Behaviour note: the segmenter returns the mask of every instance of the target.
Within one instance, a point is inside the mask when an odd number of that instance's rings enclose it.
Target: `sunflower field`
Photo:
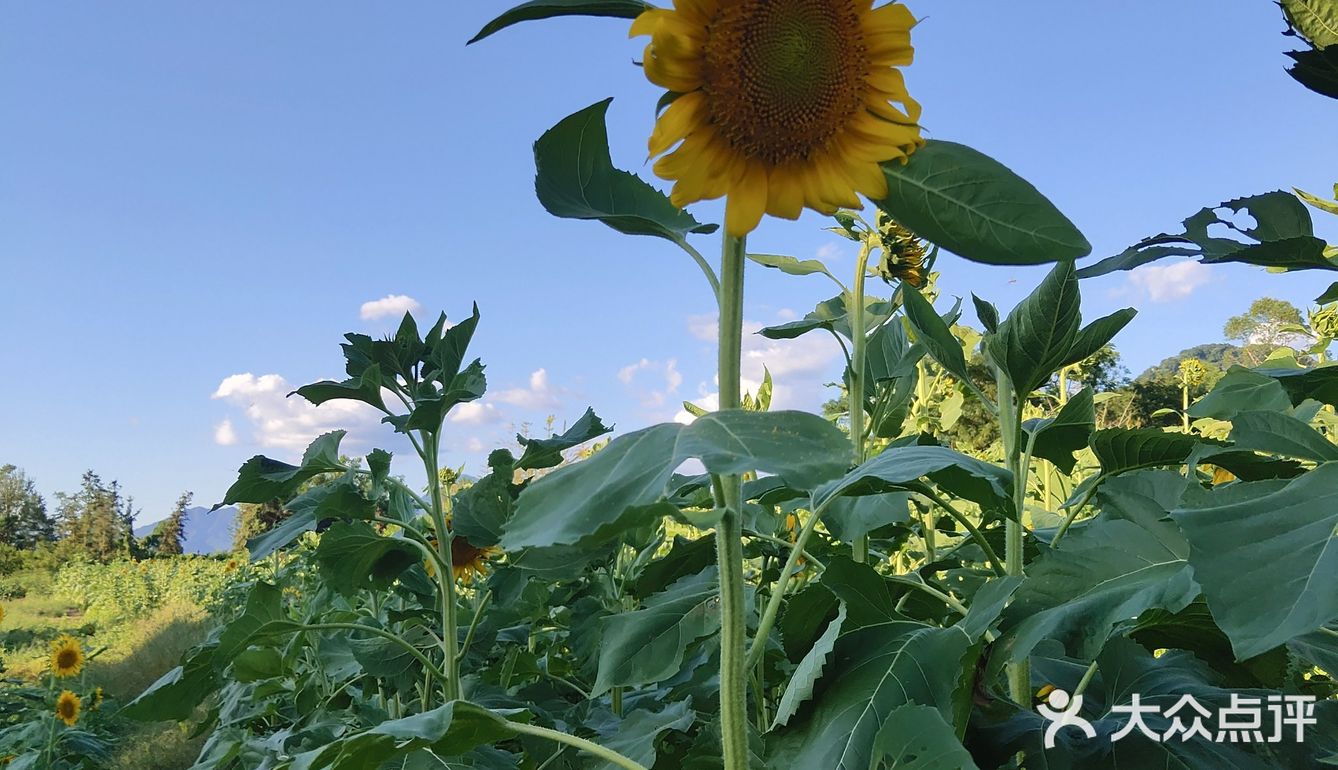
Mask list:
[[[460,484],[442,447],[453,414],[486,394],[485,352],[472,343],[488,307],[419,325],[410,313],[388,338],[349,332],[340,347],[345,378],[302,385],[293,395],[313,405],[350,401],[378,411],[385,433],[415,450],[347,459],[342,429],[319,436],[296,463],[259,455],[244,463],[220,505],[283,503],[284,518],[248,542],[243,565],[204,559],[98,573],[107,588],[86,610],[112,618],[178,595],[213,608],[218,625],[167,674],[116,711],[117,719],[186,724],[204,742],[193,767],[205,770],[884,770],[1323,768],[1338,763],[1338,368],[1326,356],[1338,330],[1338,249],[1315,233],[1338,222],[1338,192],[1266,191],[1178,213],[1184,224],[1098,260],[1080,229],[1037,188],[978,148],[927,136],[913,92],[915,16],[901,1],[817,0],[531,0],[499,15],[469,42],[484,47],[514,26],[573,16],[616,18],[646,47],[638,64],[661,103],[646,121],[648,178],[623,170],[609,152],[608,99],[574,110],[534,142],[535,192],[545,211],[672,247],[717,305],[718,405],[688,407],[695,419],[614,432],[594,408],[572,415],[565,431],[492,451],[482,478]],[[1312,350],[1278,346],[1257,366],[1234,365],[1218,377],[1184,364],[1175,427],[1120,427],[1107,417],[1111,395],[1081,385],[1075,373],[1121,334],[1137,311],[1083,314],[1083,281],[1175,258],[1313,277]],[[842,351],[839,400],[827,414],[771,409],[771,380],[749,394],[741,383],[746,276],[775,270],[831,296],[800,317],[760,330],[771,341],[822,336]],[[74,686],[87,651],[65,638],[54,644],[49,687],[32,692],[44,710],[5,760],[10,768],[99,767],[80,726],[103,696]],[[1338,99],[1338,1],[1280,0],[1296,48],[1291,76],[1320,99]],[[765,217],[792,219],[814,210],[858,253],[853,274],[822,260],[751,252],[747,239]],[[1048,271],[1013,308],[939,291],[940,273],[956,260],[1003,267],[1044,265]],[[985,449],[955,445],[950,429],[969,412],[991,439]],[[722,222],[703,221],[689,206],[724,198]],[[76,594],[91,578],[71,566],[56,587]]]

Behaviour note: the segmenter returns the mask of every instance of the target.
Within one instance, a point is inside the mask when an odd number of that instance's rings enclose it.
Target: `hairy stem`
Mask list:
[[[638,763],[621,754],[585,739],[540,726],[515,722],[508,722],[509,729],[521,734],[544,738],[573,747],[605,760],[619,767],[629,770],[648,770],[645,766]]]
[[[431,514],[437,533],[438,562],[441,566],[437,576],[440,589],[441,612],[443,629],[442,648],[447,677],[443,686],[443,697],[448,701],[460,699],[457,620],[457,607],[451,543],[453,536],[447,525],[449,493],[443,496],[439,473],[439,437],[436,433],[424,437],[424,458],[428,479],[431,502]]]
[[[1006,523],[1005,567],[1008,575],[1021,577],[1024,573],[1024,535],[1022,523],[1027,489],[1027,463],[1023,457],[1021,442],[1021,408],[1025,394],[1016,393],[1011,379],[1000,369],[995,369],[998,389],[999,423],[1007,468],[1013,475],[1013,492],[1014,514]],[[1008,664],[1006,671],[1010,695],[1016,703],[1026,706],[1030,701],[1030,674],[1028,661],[1024,660]]]
[[[871,246],[867,241],[860,248],[852,292],[847,295],[848,303],[847,312],[850,319],[851,329],[852,354],[847,388],[850,434],[853,447],[854,465],[859,466],[865,459],[865,412],[864,408],[865,368],[867,341],[865,333],[865,282]],[[853,561],[862,563],[868,561],[869,539],[868,534],[858,537],[852,548]]]
[[[748,770],[747,667],[745,663],[746,630],[741,517],[742,509],[742,482],[738,475],[716,477],[713,484],[718,505],[724,512],[716,530],[717,559],[719,568],[721,619],[720,707],[724,770]],[[740,388],[743,288],[746,239],[725,234],[723,238],[720,281],[718,371],[720,410],[739,409],[741,398]]]

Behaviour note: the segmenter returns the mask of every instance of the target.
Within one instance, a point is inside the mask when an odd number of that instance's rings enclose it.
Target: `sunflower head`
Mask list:
[[[67,635],[63,635],[53,642],[50,663],[51,671],[58,677],[64,678],[78,675],[83,668],[85,659],[81,644],[75,639]]]
[[[229,559],[226,563],[224,569],[224,573],[230,573],[234,571],[238,568],[238,563],[236,559]]]
[[[74,727],[79,719],[81,708],[81,700],[76,694],[68,690],[63,690],[58,698],[56,705],[56,716],[69,727]]]
[[[472,544],[464,537],[457,534],[451,540],[452,571],[455,579],[465,585],[471,584],[475,578],[484,575],[488,567],[488,561],[500,551],[494,547],[479,547]]]
[[[918,289],[924,287],[926,282],[926,265],[927,251],[925,242],[898,222],[880,213],[878,227],[882,250],[882,258],[877,271],[888,284],[897,281],[906,283]]]
[[[1200,387],[1206,384],[1210,374],[1209,368],[1203,361],[1193,358],[1189,358],[1181,361],[1179,365],[1179,376],[1181,384],[1186,387]]]
[[[920,108],[907,92],[899,69],[914,58],[909,33],[915,22],[908,10],[895,2],[874,9],[872,0],[674,0],[674,8],[646,10],[631,26],[632,35],[650,35],[643,68],[650,81],[669,90],[672,100],[660,117],[648,143],[651,156],[664,155],[653,167],[659,176],[675,182],[671,198],[677,206],[726,196],[726,231],[740,237],[754,229],[764,213],[794,220],[805,207],[831,214],[841,207],[859,207],[858,193],[879,199],[888,193],[881,162],[904,159],[923,143],[918,124]]]

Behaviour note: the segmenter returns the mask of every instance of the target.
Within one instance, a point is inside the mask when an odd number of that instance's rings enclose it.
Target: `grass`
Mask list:
[[[127,618],[99,625],[88,622],[77,605],[52,597],[49,591],[30,590],[26,598],[1,602],[6,614],[0,625],[0,647],[4,657],[7,677],[36,681],[48,667],[50,641],[65,632],[82,640],[91,657],[84,674],[87,682],[103,687],[108,697],[122,704],[131,700],[178,663],[183,653],[203,640],[211,624],[208,614],[196,605],[181,601],[168,603],[140,618]],[[130,722],[115,746],[114,770],[184,770],[192,765],[205,738],[192,739],[187,725],[139,725]]]

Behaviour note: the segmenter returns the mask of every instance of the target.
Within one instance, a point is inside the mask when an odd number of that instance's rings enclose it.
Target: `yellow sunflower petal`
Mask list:
[[[756,228],[766,210],[768,198],[768,184],[766,168],[759,161],[749,164],[742,177],[734,185],[729,192],[726,204],[726,231],[733,237],[743,237]]]
[[[649,153],[653,156],[662,154],[696,130],[707,117],[705,113],[706,97],[700,92],[691,92],[683,95],[674,100],[658,119],[649,141]]]

